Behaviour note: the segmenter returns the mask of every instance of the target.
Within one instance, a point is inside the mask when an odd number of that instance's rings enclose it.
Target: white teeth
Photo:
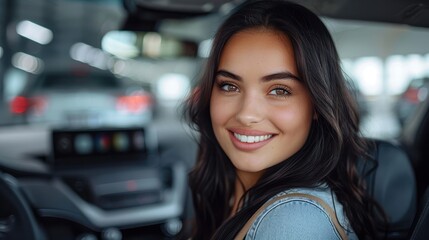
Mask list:
[[[272,137],[271,133],[270,135],[254,136],[241,135],[241,134],[234,133],[234,135],[240,142],[251,143],[255,143],[259,142],[264,141]]]

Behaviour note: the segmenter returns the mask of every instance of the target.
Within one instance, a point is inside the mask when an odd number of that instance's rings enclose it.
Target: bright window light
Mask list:
[[[408,69],[409,75],[412,79],[424,77],[425,71],[424,57],[420,55],[416,54],[411,54],[406,57],[406,64],[405,69]]]
[[[52,31],[47,28],[44,27],[30,21],[26,20],[19,22],[16,29],[18,34],[31,40],[43,45],[45,45],[51,42],[53,38],[53,34]]]
[[[189,92],[190,88],[190,82],[188,77],[182,74],[173,73],[169,73],[162,76],[161,77],[157,83],[157,90],[160,98],[167,100],[180,100],[184,98]]]
[[[403,92],[407,86],[407,85],[409,81],[406,68],[404,67],[405,63],[405,59],[404,56],[400,55],[395,55],[388,57],[386,60],[386,76],[388,83],[388,92],[391,94],[399,94]]]
[[[379,95],[383,93],[383,63],[380,58],[376,57],[363,57],[356,60],[353,69],[353,74],[356,80],[361,88],[363,95]]]
[[[388,82],[388,90],[389,94],[399,94],[404,92],[411,80],[428,76],[429,70],[429,57],[427,60],[424,56],[415,54],[405,56],[401,55],[396,55],[388,57],[386,61],[386,74]]]

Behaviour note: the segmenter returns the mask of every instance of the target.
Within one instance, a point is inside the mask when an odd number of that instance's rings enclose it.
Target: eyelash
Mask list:
[[[284,98],[288,97],[291,93],[291,91],[286,87],[282,85],[276,85],[269,91],[268,95],[281,98]],[[239,92],[239,88],[234,84],[227,81],[219,81],[218,83],[217,81],[218,88],[222,91],[228,93],[235,92]],[[272,94],[270,93],[274,91],[278,91],[280,90],[285,92],[282,94],[275,94],[277,93]],[[230,87],[234,88],[234,90],[226,89],[224,88],[230,88]]]
[[[291,92],[287,87],[280,85],[276,85],[278,86],[275,86],[269,91],[269,95],[273,95],[272,96],[284,98],[289,96],[291,93]],[[282,94],[270,94],[270,93],[274,91],[278,91],[280,90],[285,92]]]
[[[220,90],[228,93],[231,92],[238,92],[239,90],[237,86],[229,82],[225,81],[219,81],[217,84]],[[232,87],[236,89],[234,90],[228,90],[224,88],[226,87]]]

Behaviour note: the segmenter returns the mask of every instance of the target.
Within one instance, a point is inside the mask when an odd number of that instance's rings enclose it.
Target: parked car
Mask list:
[[[97,71],[93,69],[85,68],[68,71],[46,71],[35,78],[30,80],[30,84],[17,96],[10,101],[10,113],[20,118],[25,122],[31,124],[42,123],[58,127],[70,127],[131,126],[144,126],[151,122],[154,106],[154,102],[152,94],[137,84],[128,84],[123,80],[109,72],[105,71]]]
[[[419,78],[411,80],[411,81],[406,89],[398,98],[396,104],[394,108],[396,115],[401,125],[404,125],[408,118],[412,116],[415,112],[418,106],[427,99],[429,92],[429,77],[422,77],[424,78]]]

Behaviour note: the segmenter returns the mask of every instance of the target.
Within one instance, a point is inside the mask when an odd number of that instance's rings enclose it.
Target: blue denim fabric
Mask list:
[[[337,240],[341,239],[329,215],[320,204],[310,199],[303,197],[298,197],[297,196],[284,198],[275,202],[269,206],[258,216],[246,235],[246,240],[276,239],[327,240],[333,239]],[[357,240],[358,238],[351,228],[346,217],[341,204],[336,199],[328,186],[322,184],[319,188],[300,188],[288,190],[277,195],[281,195],[289,193],[303,193],[312,195],[320,198],[335,210],[339,223],[344,229],[348,236],[349,240]]]

